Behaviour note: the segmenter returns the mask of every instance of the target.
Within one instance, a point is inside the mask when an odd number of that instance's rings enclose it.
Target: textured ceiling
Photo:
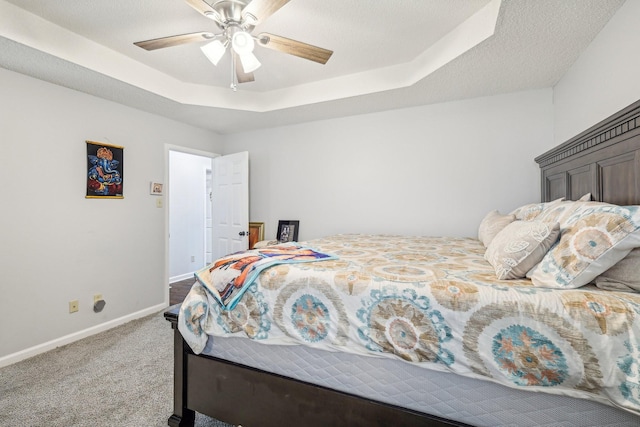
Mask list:
[[[615,0],[292,0],[255,29],[254,33],[269,32],[335,51],[326,66],[258,46],[254,52],[263,65],[254,73],[256,82],[241,84],[237,92],[230,91],[230,61],[224,58],[216,67],[206,60],[195,43],[148,52],[133,45],[135,41],[199,31],[219,32],[214,24],[181,0],[55,0],[0,0],[0,66],[5,68],[220,133],[230,133],[329,118],[553,86],[625,1]]]

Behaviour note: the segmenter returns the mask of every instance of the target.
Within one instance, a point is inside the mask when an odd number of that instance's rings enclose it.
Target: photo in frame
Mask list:
[[[299,224],[299,220],[279,220],[277,232],[277,238],[278,242],[292,242],[298,240]]]
[[[264,222],[249,222],[249,249],[253,249],[256,243],[264,240]]]
[[[162,195],[163,193],[163,185],[162,183],[152,182],[150,184],[150,194],[153,195]]]
[[[87,171],[86,198],[123,198],[123,151],[124,147],[92,141],[86,141],[87,149]]]

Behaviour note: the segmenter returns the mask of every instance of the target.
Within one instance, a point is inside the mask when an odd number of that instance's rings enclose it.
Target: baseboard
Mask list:
[[[0,357],[0,368],[16,363],[20,361],[71,343],[79,340],[116,327],[126,323],[158,312],[168,307],[168,304],[162,303],[137,312],[76,332],[47,342],[6,356]]]
[[[188,273],[172,277],[170,277],[169,282],[170,284],[173,283],[184,280],[194,278],[194,273],[192,272],[190,273]]]

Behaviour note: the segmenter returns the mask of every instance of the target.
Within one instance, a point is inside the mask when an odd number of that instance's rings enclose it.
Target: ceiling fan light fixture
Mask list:
[[[238,31],[233,34],[231,42],[232,47],[237,54],[241,56],[246,54],[250,54],[253,52],[255,45],[254,41],[251,35],[244,31]]]
[[[250,52],[245,54],[239,55],[240,60],[243,69],[245,73],[251,73],[259,68],[261,64],[257,58],[253,53]]]
[[[232,89],[237,90],[237,84],[255,81],[253,72],[262,65],[254,54],[255,44],[259,42],[261,46],[322,64],[325,64],[333,52],[329,50],[291,39],[268,33],[261,33],[256,37],[251,34],[257,25],[287,4],[291,0],[184,0],[197,12],[214,21],[221,32],[216,34],[204,31],[157,38],[133,43],[135,45],[148,51],[191,43],[201,43],[207,40],[207,44],[200,48],[210,62],[217,66],[228,48],[231,58]]]
[[[200,48],[204,54],[216,67],[218,63],[226,51],[226,46],[219,40],[214,40],[214,41],[205,45]]]

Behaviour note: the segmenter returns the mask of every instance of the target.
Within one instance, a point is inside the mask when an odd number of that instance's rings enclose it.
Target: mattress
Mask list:
[[[640,294],[604,291],[591,285],[576,289],[537,289],[529,279],[498,280],[492,266],[484,259],[485,248],[477,239],[463,238],[355,235],[339,235],[308,242],[309,246],[338,257],[333,260],[273,266],[259,274],[234,308],[225,311],[203,283],[196,283],[182,305],[177,327],[196,355],[204,350],[213,335],[216,344],[230,338],[259,343],[258,357],[274,348],[286,348],[271,356],[279,361],[291,352],[293,365],[298,359],[305,363],[308,350],[314,349],[322,360],[343,361],[344,370],[338,370],[331,364],[323,364],[306,374],[300,369],[301,380],[327,381],[326,386],[345,391],[368,389],[373,378],[382,385],[397,384],[389,391],[379,388],[371,398],[475,425],[521,425],[522,413],[532,412],[531,425],[545,425],[536,408],[550,407],[549,425],[620,425],[618,417],[625,417],[633,425],[640,425],[640,391],[637,338],[640,334]],[[363,363],[374,364],[355,375],[356,385],[343,379],[344,373]],[[401,380],[393,381],[382,367],[387,361]],[[558,419],[574,415],[585,422],[558,424]],[[236,352],[227,359],[244,364],[248,356]],[[587,407],[598,413],[610,413],[596,424]],[[470,408],[485,408],[482,415],[459,407],[461,401]],[[625,409],[604,409],[603,403],[633,411],[627,417]],[[460,384],[471,390],[467,396],[460,395]],[[485,393],[485,388],[496,384],[498,392]],[[338,379],[324,378],[324,371],[338,375]],[[501,421],[492,418],[512,414],[513,418]],[[280,375],[299,370],[289,365]],[[443,384],[430,382],[431,378],[442,378]],[[449,400],[455,401],[455,408],[445,407]],[[566,407],[556,404],[570,397]],[[477,406],[476,399],[492,399]],[[595,404],[585,407],[584,398]],[[447,389],[455,399],[446,398]],[[220,351],[215,344],[209,351]]]
[[[513,389],[502,385],[442,372],[428,371],[406,362],[374,357],[365,357],[347,353],[332,352],[301,346],[264,345],[258,342],[236,337],[210,337],[203,354],[212,356],[266,371],[378,401],[407,408],[476,426],[561,427],[593,426],[610,427],[638,427],[640,419],[634,414],[603,404],[575,398]]]

